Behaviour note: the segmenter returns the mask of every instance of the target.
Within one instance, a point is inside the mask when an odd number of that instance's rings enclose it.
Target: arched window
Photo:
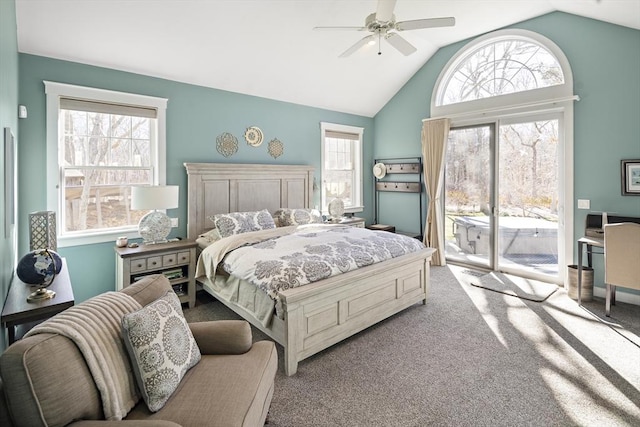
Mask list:
[[[436,116],[488,108],[511,106],[527,102],[557,99],[572,95],[572,82],[570,66],[562,51],[552,42],[539,34],[523,30],[503,30],[478,38],[459,51],[444,68],[439,78],[432,96],[432,116]]]
[[[475,48],[464,57],[449,76],[438,99],[438,105],[449,104],[519,92],[556,85],[564,83],[564,76],[560,65],[555,57],[544,47],[533,41],[513,37],[505,40],[493,41]]]

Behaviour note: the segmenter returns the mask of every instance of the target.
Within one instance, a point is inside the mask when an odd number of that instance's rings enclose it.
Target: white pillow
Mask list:
[[[204,233],[199,235],[196,241],[200,247],[206,247],[222,238],[216,227]]]
[[[176,294],[172,291],[168,291],[166,295],[139,310],[125,315],[122,320],[123,338],[130,357],[138,386],[145,402],[152,413],[161,409],[176,389],[187,370],[192,367],[200,361],[201,355],[199,348],[183,315],[180,302]]]
[[[276,228],[274,220],[268,210],[264,209],[265,210],[250,212],[236,212],[225,214],[215,214],[214,219],[215,225],[222,237],[227,237],[231,235],[261,230]]]

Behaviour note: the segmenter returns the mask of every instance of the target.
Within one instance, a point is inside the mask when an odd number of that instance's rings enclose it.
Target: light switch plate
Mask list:
[[[590,209],[590,200],[586,199],[578,199],[578,203],[577,205],[578,209]]]
[[[174,228],[179,226],[179,223],[178,218],[170,218],[171,220],[171,226]]]

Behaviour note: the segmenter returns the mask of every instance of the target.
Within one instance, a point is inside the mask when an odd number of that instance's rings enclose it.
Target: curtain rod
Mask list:
[[[511,109],[547,105],[553,105],[559,103],[570,101],[580,101],[580,97],[576,95],[571,96],[546,100],[518,104],[506,107],[498,107],[481,110],[477,110],[472,112],[468,112],[453,114],[446,116],[433,117],[422,119],[422,122],[439,119],[449,118],[449,119],[473,116],[488,115],[488,114],[500,111],[504,112],[506,108]]]

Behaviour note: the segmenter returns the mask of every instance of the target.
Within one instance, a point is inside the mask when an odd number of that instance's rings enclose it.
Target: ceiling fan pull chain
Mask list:
[[[378,32],[379,40],[379,44],[378,42],[379,46],[378,55],[381,55],[381,32]]]

